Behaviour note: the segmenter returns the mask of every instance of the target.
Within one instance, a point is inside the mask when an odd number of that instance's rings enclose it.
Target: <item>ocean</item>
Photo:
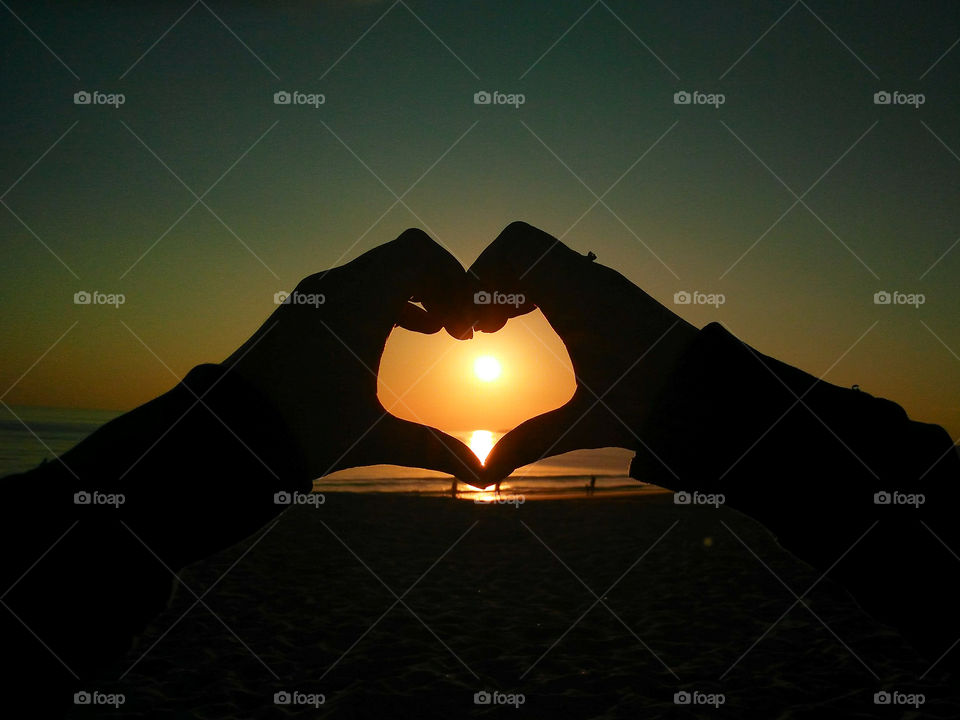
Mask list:
[[[114,411],[14,406],[0,409],[0,477],[29,470],[45,459],[51,459],[65,452],[102,425],[120,414]],[[515,495],[552,497],[584,494],[592,476],[598,493],[640,491],[644,486],[628,477],[627,472],[633,453],[619,447],[571,452],[542,460],[517,470],[501,486],[501,493],[508,497]],[[459,497],[472,497],[474,490],[461,483],[454,489],[449,475],[423,469],[378,465],[338,471],[315,481],[315,490],[323,492],[400,493],[424,495],[450,495],[454,493]],[[481,455],[503,436],[503,432],[478,430],[451,432]]]

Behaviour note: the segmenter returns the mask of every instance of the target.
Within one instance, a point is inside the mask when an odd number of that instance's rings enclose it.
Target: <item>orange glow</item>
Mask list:
[[[461,499],[468,499],[478,503],[484,504],[497,502],[498,498],[502,496],[496,492],[496,485],[490,485],[483,489],[468,487],[462,492],[458,494]],[[505,482],[501,486],[501,492],[505,492],[508,488],[509,484]]]
[[[497,333],[475,333],[471,340],[455,340],[443,331],[428,336],[396,327],[386,342],[378,374],[378,397],[388,411],[399,417],[457,434],[484,427],[495,433],[506,431],[534,416],[561,406],[574,395],[575,383],[572,366],[565,346],[541,313],[535,312],[512,319]]]
[[[494,436],[492,432],[484,430],[477,430],[472,433],[469,443],[470,448],[483,464],[486,458],[494,446]]]

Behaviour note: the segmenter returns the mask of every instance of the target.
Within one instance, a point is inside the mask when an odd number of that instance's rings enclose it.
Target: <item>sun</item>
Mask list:
[[[474,374],[482,381],[487,382],[491,382],[497,379],[501,374],[501,366],[499,361],[493,356],[485,355],[476,358],[474,365]]]

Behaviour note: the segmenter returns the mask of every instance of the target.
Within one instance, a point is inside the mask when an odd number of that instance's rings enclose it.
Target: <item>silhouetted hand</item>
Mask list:
[[[225,362],[275,403],[307,460],[308,469],[316,478],[342,468],[382,463],[427,468],[452,474],[475,485],[481,466],[474,453],[460,441],[433,428],[399,419],[385,411],[377,396],[377,372],[386,340],[394,325],[429,334],[439,331],[447,321],[450,299],[463,292],[464,270],[457,260],[420,230],[410,229],[394,240],[370,251],[344,266],[309,276],[299,283],[287,304],[281,304],[259,330]],[[425,311],[410,301],[421,301]]]
[[[503,437],[488,455],[483,473],[489,484],[501,480],[518,467],[552,455],[583,448],[620,447],[637,450],[641,440],[635,434],[649,419],[649,409],[677,361],[699,332],[617,272],[575,252],[550,235],[522,222],[511,223],[471,266],[470,275],[478,290],[523,294],[528,302],[517,307],[507,304],[475,304],[470,297],[462,309],[458,327],[474,322],[477,330],[494,333],[510,319],[539,307],[567,347],[576,377],[576,391],[567,405],[526,421]]]

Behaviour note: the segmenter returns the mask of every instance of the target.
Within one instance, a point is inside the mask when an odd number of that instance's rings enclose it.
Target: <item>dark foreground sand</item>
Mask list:
[[[122,692],[127,700],[119,710],[77,708],[73,717],[230,718],[310,717],[381,718],[542,717],[546,718],[817,717],[960,717],[960,689],[935,673],[919,681],[927,666],[891,632],[868,618],[828,578],[811,591],[808,608],[798,604],[750,650],[795,601],[793,594],[734,536],[733,532],[797,594],[802,594],[820,575],[781,550],[761,526],[730,510],[674,505],[670,495],[531,501],[518,508],[423,497],[328,494],[324,505],[294,507],[269,530],[183,573],[183,582],[200,596],[214,583],[200,606],[183,586],[122,665],[96,685],[103,692]],[[883,688],[926,695],[921,711],[874,705],[873,694]],[[721,708],[674,705],[674,693],[683,690],[725,694]],[[524,694],[522,707],[474,705],[474,694],[482,690]],[[274,705],[275,692],[323,693],[323,706]],[[594,598],[619,581],[599,605]]]

